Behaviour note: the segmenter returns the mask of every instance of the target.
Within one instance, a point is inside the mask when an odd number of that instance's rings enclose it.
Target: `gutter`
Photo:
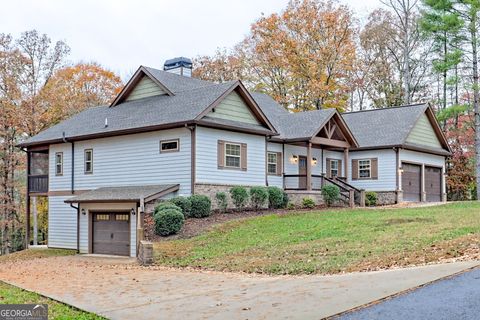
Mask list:
[[[76,207],[71,203],[70,202],[70,207],[76,209],[77,213],[77,253],[80,253],[79,247],[80,241],[79,237],[80,233],[80,212],[79,207],[81,206]]]

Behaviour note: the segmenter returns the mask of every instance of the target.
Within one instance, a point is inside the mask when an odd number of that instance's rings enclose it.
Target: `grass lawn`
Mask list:
[[[190,239],[155,242],[155,259],[157,264],[180,267],[193,267],[217,270],[253,272],[272,274],[319,274],[369,270],[438,261],[470,254],[480,254],[480,202],[465,202],[432,207],[391,209],[349,209],[317,211],[279,215],[270,215],[226,223],[218,226],[212,231]]]
[[[48,309],[49,319],[104,319],[104,318],[91,313],[82,311],[70,306],[50,299],[34,293],[23,290],[0,281],[0,304],[48,304]]]

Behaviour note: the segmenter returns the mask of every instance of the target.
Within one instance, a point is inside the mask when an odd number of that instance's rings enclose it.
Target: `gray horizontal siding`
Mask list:
[[[253,114],[250,109],[238,93],[232,91],[214,110],[214,112],[210,112],[208,116],[212,117],[242,122],[253,124],[260,124],[260,123]]]
[[[49,196],[49,212],[48,223],[49,227],[48,238],[48,246],[56,248],[77,249],[77,210],[63,202],[70,197],[53,197]]]
[[[147,97],[165,94],[167,93],[159,87],[155,82],[148,77],[144,76],[130,93],[126,99],[126,101],[130,101],[139,99]]]

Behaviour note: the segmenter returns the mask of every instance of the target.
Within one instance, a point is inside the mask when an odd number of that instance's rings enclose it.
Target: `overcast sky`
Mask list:
[[[194,57],[198,55],[212,54],[217,47],[230,47],[242,40],[249,30],[250,24],[262,15],[281,11],[289,0],[242,0],[238,1],[206,0],[201,1],[187,0],[134,0],[130,1],[116,0],[40,0],[16,0],[14,1],[2,1],[0,13],[0,33],[8,33],[16,37],[23,31],[34,29],[47,34],[54,40],[64,40],[72,48],[69,58],[72,62],[87,61],[95,61],[125,77],[133,72],[140,65],[162,68],[164,60],[178,56]],[[382,5],[379,0],[338,0],[342,3],[349,5],[361,20],[373,9]]]

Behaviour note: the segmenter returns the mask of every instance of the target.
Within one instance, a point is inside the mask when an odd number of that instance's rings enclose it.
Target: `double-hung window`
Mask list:
[[[225,167],[236,168],[240,168],[241,166],[241,145],[239,144],[229,143],[225,143]]]
[[[268,174],[274,175],[277,174],[277,158],[278,154],[274,152],[268,152],[267,155],[267,170]]]
[[[89,174],[93,173],[93,149],[86,149],[84,152],[84,172],[85,174]]]
[[[339,161],[337,160],[330,160],[330,177],[338,177],[339,173]]]
[[[63,173],[63,153],[61,152],[57,152],[55,155],[55,174],[58,175],[62,175]]]
[[[358,163],[358,173],[359,178],[371,178],[371,161],[370,159],[367,159],[363,160],[359,160]]]

